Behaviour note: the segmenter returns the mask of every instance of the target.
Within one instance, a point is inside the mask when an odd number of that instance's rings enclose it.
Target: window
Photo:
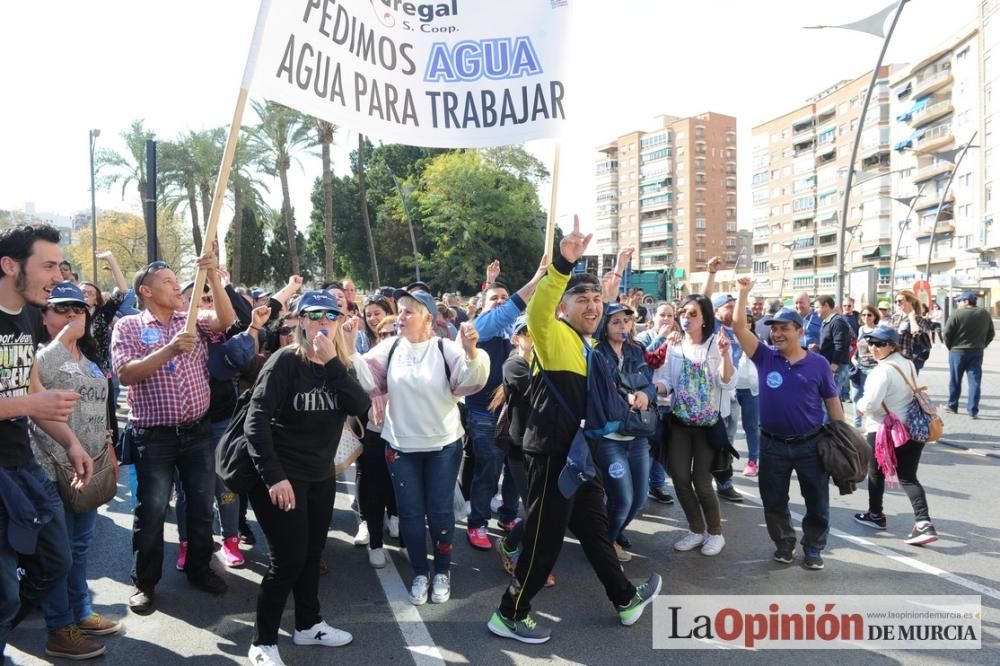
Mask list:
[[[816,201],[814,196],[795,198],[793,201],[793,210],[796,212],[808,210],[812,210],[815,206]]]

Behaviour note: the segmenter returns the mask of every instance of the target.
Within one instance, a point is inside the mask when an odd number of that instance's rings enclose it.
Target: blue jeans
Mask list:
[[[602,438],[597,445],[595,453],[595,462],[601,474],[606,494],[609,526],[608,539],[613,542],[620,537],[624,529],[638,513],[644,504],[648,490],[649,464],[649,449],[648,440],[644,437],[626,441],[620,441]]]
[[[651,460],[649,469],[648,488],[653,489],[659,489],[665,491],[667,487],[667,474],[665,469],[659,458],[662,456],[659,445],[651,447],[650,460]],[[659,418],[657,421],[657,429],[654,436],[656,444],[662,442],[662,432],[669,415],[669,409],[665,407],[658,407]]]
[[[92,615],[91,595],[87,584],[87,553],[94,536],[97,517],[97,509],[82,513],[75,513],[64,507],[65,520],[72,557],[72,564],[67,577],[61,579],[42,601],[41,606],[48,631],[54,631],[72,624],[77,624]]]
[[[839,365],[837,369],[834,373],[834,382],[837,392],[837,397],[843,397],[847,395],[848,386],[849,386],[851,363],[844,363]]]
[[[821,433],[804,442],[789,444],[774,439],[762,433],[761,454],[758,482],[769,536],[776,545],[786,543],[794,546],[795,535],[788,506],[791,475],[795,471],[806,507],[806,512],[802,522],[802,546],[820,549],[825,547],[829,529],[829,476],[818,453],[817,442]]]
[[[470,500],[471,508],[467,522],[469,530],[488,525],[492,513],[490,503],[496,492],[506,453],[495,445],[496,418],[492,416],[487,416],[469,411],[468,425],[474,458],[474,471],[470,491]]]
[[[961,395],[961,388],[963,375],[967,375],[969,392],[967,410],[970,415],[978,415],[981,389],[983,356],[984,352],[981,350],[949,351],[949,392],[948,407],[957,411]]]
[[[219,533],[225,538],[238,537],[239,507],[239,497],[228,488],[220,477],[216,476],[215,485],[215,497],[217,512]],[[175,481],[177,489],[177,496],[175,510],[178,533],[180,541],[187,541],[187,523],[186,519],[187,503],[183,485],[180,481],[179,474],[175,474]],[[211,423],[213,441],[217,447],[229,423],[228,419]]]
[[[208,420],[183,430],[168,428],[134,428],[134,435],[138,458],[135,465],[138,477],[137,502],[134,513],[132,548],[133,552],[132,578],[137,587],[145,591],[152,591],[161,578],[164,550],[163,529],[176,467],[184,486],[187,502],[186,513],[189,547],[185,571],[190,579],[207,574],[212,554],[212,517],[215,483],[214,442]]]
[[[72,565],[72,557],[67,534],[63,504],[54,483],[49,480],[45,472],[35,461],[25,466],[6,473],[30,475],[44,482],[48,491],[47,504],[53,515],[52,519],[41,527],[38,533],[35,555],[19,556],[10,545],[7,533],[9,520],[5,505],[0,501],[0,655],[4,649],[10,631],[61,581],[65,579]],[[18,580],[18,566],[24,567],[25,574],[22,580]]]
[[[400,535],[406,546],[414,575],[428,575],[425,525],[429,524],[434,550],[435,573],[449,573],[455,524],[453,500],[462,454],[461,439],[437,451],[404,453],[386,446],[386,458],[393,483],[399,517]]]
[[[853,400],[855,406],[864,394],[864,389],[867,378],[867,372],[860,368],[856,376],[858,380],[854,387]],[[861,427],[863,419],[861,415],[855,415],[854,422],[855,427]]]
[[[732,402],[730,415],[726,419],[727,433],[731,442],[735,442],[737,428],[736,407],[740,408],[740,416],[746,437],[748,449],[748,461],[755,461],[759,460],[760,446],[760,418],[759,397],[752,394],[751,389],[736,389],[736,399]]]

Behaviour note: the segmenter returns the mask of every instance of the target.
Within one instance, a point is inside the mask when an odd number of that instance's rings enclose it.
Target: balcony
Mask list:
[[[944,100],[926,107],[912,114],[910,124],[914,127],[920,127],[945,116],[952,113],[954,108],[950,100]]]
[[[950,172],[953,165],[947,162],[942,161],[928,165],[918,169],[912,180],[913,184],[918,184],[922,182]]]
[[[949,221],[947,222],[939,222],[937,228],[936,237],[941,237],[949,234],[953,234],[955,230],[955,225]],[[927,238],[931,236],[931,229],[929,225],[928,227],[919,229],[914,235],[914,238],[919,239]]]
[[[913,98],[917,99],[921,97],[945,87],[953,82],[953,76],[950,69],[946,69],[935,73],[920,77],[913,83],[912,94]]]
[[[944,251],[942,251],[933,253],[930,259],[930,264],[933,265],[954,264],[955,260],[955,256]]]
[[[597,218],[606,218],[617,217],[618,209],[618,205],[605,205],[597,208],[596,215]]]
[[[917,154],[924,154],[931,151],[938,150],[954,142],[954,138],[951,123],[934,127],[922,132],[919,139],[913,141],[913,151]]]

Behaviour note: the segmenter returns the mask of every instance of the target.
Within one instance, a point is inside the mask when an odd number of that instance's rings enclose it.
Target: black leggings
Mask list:
[[[526,508],[528,503],[528,480],[526,467],[522,452],[517,451],[512,456],[509,452],[505,462],[505,470],[511,477],[518,495]],[[508,550],[512,550],[519,546],[523,538],[526,520],[519,520],[505,539]]]
[[[377,431],[365,430],[364,445],[361,461],[364,468],[364,481],[359,488],[359,508],[367,521],[370,534],[369,549],[383,548],[384,511],[393,516],[398,514],[393,486],[388,470],[385,454],[387,443]]]
[[[901,485],[910,500],[916,521],[930,521],[929,511],[924,489],[917,478],[917,471],[924,444],[911,441],[895,449],[897,461],[897,474]],[[877,463],[874,454],[871,458],[868,478],[869,512],[875,515],[881,515],[883,510],[883,498],[885,486],[885,478]],[[870,432],[867,437],[869,443],[874,449],[876,435]]]

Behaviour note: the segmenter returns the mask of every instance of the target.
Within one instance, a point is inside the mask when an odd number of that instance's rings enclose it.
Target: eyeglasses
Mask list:
[[[892,343],[888,341],[882,340],[869,340],[869,345],[874,347],[881,348],[885,347]]]
[[[332,310],[321,310],[317,311],[311,311],[304,313],[308,320],[313,321],[319,321],[325,318],[330,321],[334,321],[339,317],[340,313]]]
[[[87,307],[82,304],[59,303],[51,306],[52,310],[59,315],[65,315],[72,311],[74,314],[81,315],[85,314],[87,311]]]
[[[286,336],[292,333],[293,329],[291,326],[281,326],[278,330],[279,336]]]
[[[140,278],[136,283],[137,287],[143,285],[150,274],[160,270],[169,268],[169,265],[163,261],[159,260],[150,263],[143,271]]]

